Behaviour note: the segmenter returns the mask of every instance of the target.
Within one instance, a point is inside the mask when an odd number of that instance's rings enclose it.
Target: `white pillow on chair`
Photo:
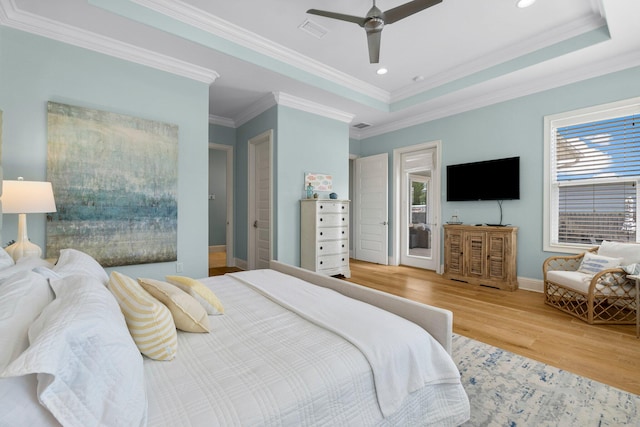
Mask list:
[[[605,239],[599,247],[598,251],[598,255],[601,255],[614,258],[622,258],[621,265],[627,265],[636,263],[640,263],[640,244],[634,243],[614,242],[606,241]]]
[[[608,269],[615,268],[620,266],[623,259],[622,257],[615,258],[597,254],[598,255],[588,252],[586,252],[577,271],[588,274],[593,275],[603,270]]]

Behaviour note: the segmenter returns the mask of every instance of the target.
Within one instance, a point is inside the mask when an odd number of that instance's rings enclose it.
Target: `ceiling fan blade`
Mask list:
[[[339,20],[355,23],[362,27],[363,27],[366,20],[365,18],[355,16],[320,10],[314,9],[308,9],[307,13]]]
[[[415,0],[396,7],[384,12],[384,20],[386,25],[391,24],[407,17],[430,7],[438,4],[442,2],[442,0]]]
[[[375,63],[379,63],[381,40],[382,28],[379,30],[371,31],[367,31],[367,38],[369,55],[370,63],[374,64]]]

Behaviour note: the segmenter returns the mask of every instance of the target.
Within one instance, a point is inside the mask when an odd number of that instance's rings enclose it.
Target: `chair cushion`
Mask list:
[[[584,273],[577,271],[570,271],[557,270],[553,271],[548,271],[546,275],[546,280],[547,280],[561,286],[584,294],[588,293],[590,284],[593,277],[593,274]],[[626,284],[623,286],[607,286],[603,284],[597,284],[596,289],[604,295],[613,296],[625,296],[625,291],[632,287],[632,285]],[[631,295],[635,295],[634,289],[631,290]]]
[[[601,255],[614,258],[622,258],[621,265],[627,265],[636,263],[640,263],[640,244],[634,243],[615,242],[603,241],[598,250],[598,255]]]

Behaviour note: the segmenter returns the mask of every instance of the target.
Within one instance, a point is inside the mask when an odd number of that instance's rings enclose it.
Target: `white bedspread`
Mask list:
[[[372,367],[380,410],[386,417],[394,413],[402,404],[409,394],[428,384],[451,383],[460,383],[460,375],[453,361],[439,343],[420,327],[398,316],[357,300],[345,297],[334,291],[313,285],[294,277],[271,270],[254,270],[231,274],[231,276],[242,281],[292,311],[322,327],[342,336],[361,350]]]
[[[328,330],[304,319],[265,297],[250,287],[227,275],[202,280],[218,295],[225,306],[225,315],[210,316],[211,334],[178,333],[178,354],[172,362],[162,362],[145,359],[145,377],[147,385],[149,426],[311,426],[426,425],[449,426],[459,425],[468,419],[469,404],[461,384],[430,384],[409,395],[399,411],[387,418],[383,417],[378,404],[371,367],[361,351],[348,341]]]

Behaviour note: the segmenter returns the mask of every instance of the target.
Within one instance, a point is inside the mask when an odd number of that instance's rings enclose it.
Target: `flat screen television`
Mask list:
[[[447,201],[507,200],[520,199],[519,172],[519,157],[512,157],[476,162],[451,165],[447,166]]]

